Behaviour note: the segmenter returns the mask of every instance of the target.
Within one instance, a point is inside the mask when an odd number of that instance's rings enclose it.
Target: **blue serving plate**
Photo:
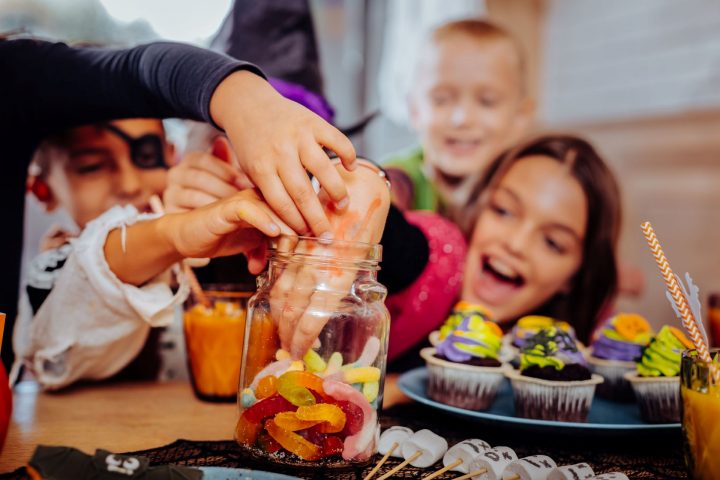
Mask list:
[[[203,480],[299,480],[298,478],[277,473],[244,469],[217,467],[202,467],[198,468],[203,472]]]
[[[598,432],[610,433],[615,432],[654,432],[680,430],[680,423],[651,424],[645,422],[641,419],[639,409],[636,403],[625,403],[615,402],[596,397],[593,400],[587,423],[552,421],[515,417],[511,385],[508,379],[504,381],[491,408],[486,411],[474,411],[455,407],[438,402],[428,397],[427,392],[427,384],[428,376],[426,367],[421,367],[407,372],[399,378],[399,387],[407,395],[413,399],[428,406],[481,421],[492,423],[513,424],[531,427],[551,427],[555,430]]]

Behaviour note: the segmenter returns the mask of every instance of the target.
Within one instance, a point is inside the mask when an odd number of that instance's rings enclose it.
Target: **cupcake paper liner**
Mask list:
[[[489,367],[475,366],[452,362],[435,357],[436,348],[424,348],[420,353],[426,362],[428,370],[428,396],[434,400],[448,405],[471,410],[486,410],[491,406],[503,381],[505,372],[510,368],[506,364],[496,367]]]
[[[637,398],[643,420],[650,423],[675,423],[680,422],[680,377],[642,377],[635,370],[625,374],[624,378],[630,382]]]
[[[599,375],[593,374],[590,380],[574,381],[553,381],[524,376],[518,371],[513,370],[506,373],[512,384],[515,407],[515,414],[520,417],[546,420],[575,422],[582,422],[586,421],[596,386],[602,383],[604,379]]]
[[[597,395],[601,397],[616,401],[631,402],[635,399],[632,387],[629,382],[624,377],[625,373],[635,371],[637,363],[614,360],[603,359],[591,356],[587,357],[591,371],[596,374],[601,375],[605,381],[597,386]]]

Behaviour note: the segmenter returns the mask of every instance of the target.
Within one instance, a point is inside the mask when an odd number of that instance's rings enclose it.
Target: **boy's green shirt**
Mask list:
[[[424,157],[423,151],[421,147],[416,147],[388,158],[382,166],[400,169],[406,173],[412,182],[414,191],[413,210],[425,210],[438,212],[440,207],[440,201],[438,193],[434,186],[425,175],[422,168]]]

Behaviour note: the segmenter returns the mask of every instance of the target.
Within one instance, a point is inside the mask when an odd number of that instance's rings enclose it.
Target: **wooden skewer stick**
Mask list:
[[[399,446],[398,442],[393,442],[393,443],[388,451],[371,471],[365,476],[363,480],[369,480],[378,472],[381,467],[388,459],[391,455]]]
[[[516,474],[517,475],[513,475],[513,476],[506,479],[503,480],[520,480],[521,478],[520,476]]]
[[[422,455],[422,452],[419,450],[414,453],[414,454],[404,461],[377,479],[378,480],[384,480],[392,476],[403,468]]]
[[[483,474],[487,472],[488,470],[487,468],[483,468],[468,473],[464,475],[455,478],[454,480],[466,480],[471,478],[474,476]]]
[[[452,463],[423,478],[422,480],[431,480],[456,467],[463,463],[463,459],[459,458]]]

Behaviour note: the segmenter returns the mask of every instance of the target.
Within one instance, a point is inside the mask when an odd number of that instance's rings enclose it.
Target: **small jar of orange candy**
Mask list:
[[[376,453],[379,428],[377,411],[382,402],[389,324],[389,315],[384,303],[387,290],[375,280],[382,247],[357,242],[335,241],[330,243],[312,238],[295,237],[280,239],[271,251],[268,272],[260,279],[258,292],[249,302],[247,339],[238,397],[240,415],[235,433],[237,442],[244,451],[253,457],[287,465],[339,467],[366,462]],[[305,344],[300,336],[313,332]]]

